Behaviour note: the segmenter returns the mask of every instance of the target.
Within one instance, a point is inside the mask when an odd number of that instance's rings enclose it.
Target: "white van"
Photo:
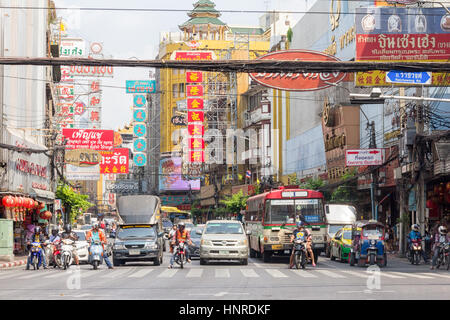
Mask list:
[[[357,212],[354,206],[339,204],[325,204],[325,214],[327,225],[327,239],[326,256],[329,257],[330,255],[329,245],[336,232],[346,225],[352,225],[356,220],[357,216]]]

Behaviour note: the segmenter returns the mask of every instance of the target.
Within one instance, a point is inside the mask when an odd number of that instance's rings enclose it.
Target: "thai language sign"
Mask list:
[[[114,75],[114,71],[112,66],[61,66],[61,74],[67,77],[70,76],[79,76],[100,77],[113,77]]]
[[[126,93],[152,93],[156,92],[156,80],[127,80],[126,83]]]
[[[129,149],[125,148],[116,148],[110,152],[102,152],[102,159],[100,165],[100,174],[125,174],[129,173]]]
[[[216,58],[215,53],[212,51],[174,51],[171,56],[171,60],[186,61],[190,61],[209,60],[215,60]]]
[[[114,137],[114,130],[84,129],[76,129],[64,128],[62,131],[64,138],[67,139],[66,149],[87,149],[103,151],[110,151],[113,149]]]
[[[302,73],[293,73],[287,72],[285,73],[251,73],[250,76],[255,81],[264,86],[276,89],[291,91],[313,91],[327,88],[344,80],[346,74],[341,72],[315,73],[310,73],[306,72]],[[338,58],[320,52],[307,50],[289,50],[287,51],[281,51],[270,53],[258,58],[258,60],[263,60],[290,61],[294,60],[301,61],[339,61]]]
[[[383,165],[383,149],[364,149],[362,150],[346,150],[346,166],[366,166]]]

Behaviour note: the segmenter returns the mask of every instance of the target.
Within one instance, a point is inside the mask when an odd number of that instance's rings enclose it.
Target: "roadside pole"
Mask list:
[[[416,153],[414,161],[414,168],[418,175],[418,180],[416,184],[417,219],[420,227],[420,231],[423,236],[425,229],[425,193],[424,172],[424,168],[421,168],[421,166],[424,162],[424,155],[423,146],[422,142],[417,143],[417,138],[415,147]],[[423,101],[419,101],[416,107],[416,119],[415,117],[417,135],[422,135],[424,132],[424,120],[423,122],[424,108]],[[416,94],[419,98],[423,96],[423,87],[417,87],[416,90]]]

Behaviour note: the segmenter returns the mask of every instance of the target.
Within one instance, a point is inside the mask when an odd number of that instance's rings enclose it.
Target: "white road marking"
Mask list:
[[[188,278],[198,278],[202,276],[203,270],[204,269],[190,269],[187,275],[185,276]]]
[[[19,277],[17,279],[23,280],[24,279],[29,279],[38,277],[42,277],[44,274],[39,270],[35,270],[35,272],[33,274]]]
[[[433,277],[440,277],[448,279],[450,279],[450,275],[448,275],[437,273],[419,273],[422,275]]]
[[[369,274],[361,273],[356,271],[344,270],[339,270],[339,272],[345,273],[356,276],[362,278],[368,278]]]
[[[230,276],[229,270],[227,269],[216,269],[215,272],[215,277],[218,278],[229,278]]]
[[[310,272],[311,271],[305,270],[301,270],[291,269],[291,273],[292,272],[297,275],[302,277],[309,278],[316,278],[318,277]]]
[[[46,276],[43,278],[56,278],[64,276],[69,276],[73,275],[74,272],[79,272],[79,270],[75,270],[77,271],[65,271],[57,272],[57,273]]]
[[[0,280],[7,279],[14,277],[18,277],[16,276],[23,274],[21,273],[16,272],[12,271],[14,272],[10,272],[2,274],[0,272]]]
[[[416,278],[423,279],[432,279],[431,277],[418,274],[402,272],[391,272],[391,274],[393,274],[403,276]]]
[[[344,276],[337,274],[328,270],[316,270],[314,271],[330,277],[335,278],[345,278]]]
[[[244,276],[245,277],[252,278],[256,278],[260,276],[255,272],[255,270],[253,269],[242,269],[240,270],[241,272]]]
[[[144,270],[140,270],[128,276],[130,278],[141,278],[145,276],[151,272],[155,270],[153,269],[142,269]]]
[[[104,278],[114,278],[119,276],[123,276],[124,274],[129,272],[131,270],[129,269],[120,269],[112,271],[107,272],[103,272],[106,273],[101,277]],[[134,269],[135,268],[131,269],[134,270]]]
[[[280,271],[276,269],[266,269],[264,270],[272,276],[272,277],[277,278],[282,278],[289,277],[287,276]]]
[[[389,278],[400,279],[404,279],[405,277],[397,275],[392,274],[387,272],[382,272],[384,271],[380,272],[381,275]]]
[[[160,274],[156,277],[161,278],[170,278],[174,276],[179,270],[180,269],[168,269],[166,270],[165,270]]]

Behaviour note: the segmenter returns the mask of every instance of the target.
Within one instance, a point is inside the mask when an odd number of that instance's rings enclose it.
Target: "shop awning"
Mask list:
[[[32,188],[33,192],[30,192],[30,196],[35,197],[39,200],[45,202],[53,202],[55,198],[55,193],[50,191],[43,190],[34,188]],[[34,193],[36,194],[33,194]]]

